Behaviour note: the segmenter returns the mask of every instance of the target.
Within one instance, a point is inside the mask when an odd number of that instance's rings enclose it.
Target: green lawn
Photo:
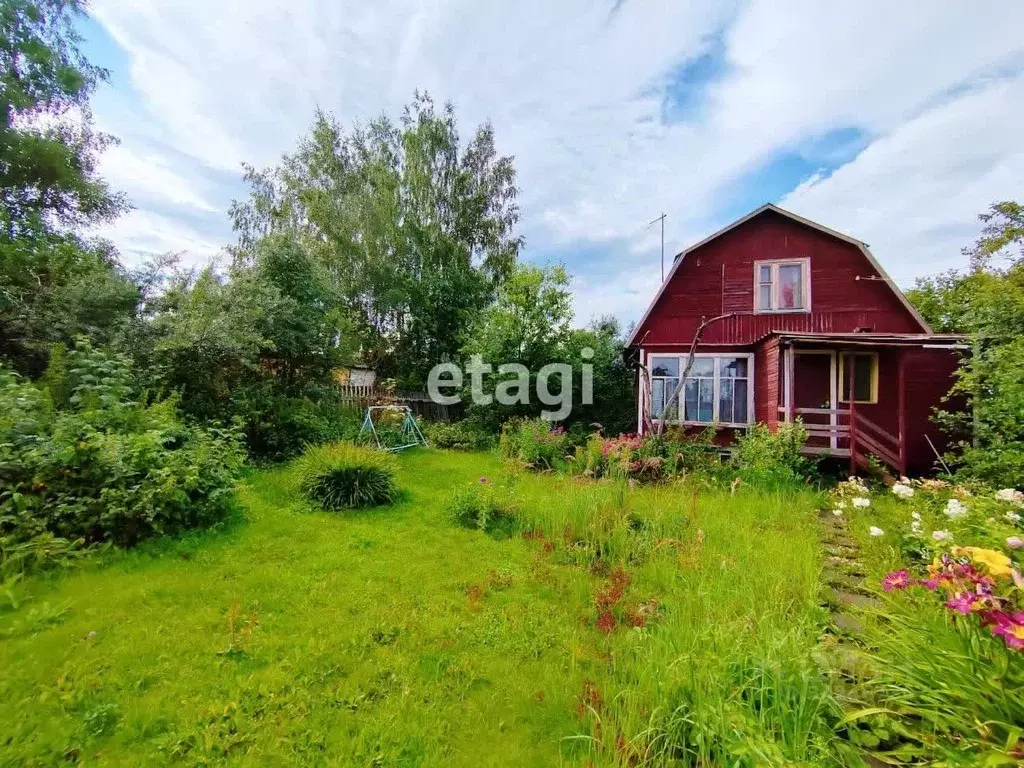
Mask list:
[[[687,484],[645,490],[509,472],[493,456],[420,450],[403,455],[400,482],[406,496],[394,507],[343,515],[309,511],[301,504],[284,469],[255,473],[239,491],[246,519],[226,529],[117,554],[63,576],[24,581],[0,617],[0,765],[41,765],[76,759],[107,764],[499,765],[620,764],[844,765],[830,730],[837,716],[830,692],[811,660],[826,614],[817,606],[821,557],[814,495],[701,489]],[[514,487],[526,536],[499,539],[450,525],[444,507],[453,489],[483,476]],[[614,602],[615,627],[598,628],[595,601]],[[607,596],[620,575],[629,580],[621,595]]]

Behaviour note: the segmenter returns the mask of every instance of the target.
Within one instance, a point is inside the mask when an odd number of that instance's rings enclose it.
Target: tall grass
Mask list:
[[[826,680],[812,658],[825,616],[817,604],[821,563],[813,494],[802,489],[765,494],[743,488],[737,492],[687,484],[633,489],[614,484],[581,484],[569,494],[552,496],[546,480],[524,476],[516,481],[524,529],[540,531],[555,543],[553,558],[601,573],[620,566],[629,573],[632,600],[659,602],[658,618],[643,629],[620,629],[608,636],[605,650],[611,662],[594,681],[603,705],[592,708],[590,742],[593,754],[626,764],[699,766],[716,765],[856,765],[858,760],[837,746],[833,728],[842,716]]]

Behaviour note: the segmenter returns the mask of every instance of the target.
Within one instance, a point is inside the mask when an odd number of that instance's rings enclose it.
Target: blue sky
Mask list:
[[[1015,2],[835,2],[766,0],[687,2],[527,0],[512,4],[474,0],[249,0],[245,3],[204,0],[96,0],[82,27],[89,55],[113,74],[93,102],[97,125],[122,141],[103,158],[102,173],[132,199],[136,209],[103,231],[131,264],[157,253],[179,251],[187,262],[205,264],[233,240],[226,212],[231,200],[245,195],[240,164],[269,165],[295,146],[319,105],[347,123],[385,113],[396,115],[417,87],[454,102],[465,132],[487,118],[495,124],[500,151],[516,156],[527,260],[564,263],[575,275],[577,322],[608,311],[628,322],[641,314],[659,282],[659,232],[645,224],[665,211],[667,257],[768,200],[864,240],[898,283],[964,264],[960,249],[978,234],[976,215],[997,199],[1024,199],[1024,144],[1018,139],[1024,111],[1024,6]]]

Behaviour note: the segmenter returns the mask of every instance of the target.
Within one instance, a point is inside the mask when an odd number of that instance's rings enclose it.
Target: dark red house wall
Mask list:
[[[952,411],[962,410],[964,402],[959,399],[949,403],[942,403],[942,399],[949,391],[955,382],[955,373],[962,354],[951,349],[934,349],[907,349],[905,362],[906,380],[906,403],[907,445],[909,472],[920,473],[934,470],[936,461],[935,456],[925,437],[930,438],[939,452],[944,452],[948,445],[949,439],[932,420],[933,411],[937,407]]]
[[[780,380],[779,376],[780,346],[778,337],[774,337],[766,340],[755,349],[755,382],[754,386],[755,420],[765,424],[774,431],[778,422],[778,409]]]
[[[768,210],[687,254],[660,299],[635,337],[639,346],[663,343],[689,343],[701,318],[734,312],[738,315],[708,327],[701,340],[708,344],[751,344],[773,331],[850,333],[859,328],[870,328],[873,332],[920,333],[925,331],[857,246]],[[761,259],[810,258],[812,313],[753,314],[754,262]]]

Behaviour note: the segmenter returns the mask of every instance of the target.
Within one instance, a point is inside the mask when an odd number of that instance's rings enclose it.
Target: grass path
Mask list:
[[[593,597],[601,578],[521,537],[499,540],[448,525],[443,507],[453,487],[502,472],[493,456],[423,451],[403,456],[404,501],[392,508],[342,516],[308,511],[299,504],[282,469],[254,474],[239,492],[248,520],[229,529],[150,545],[55,579],[28,581],[18,595],[21,605],[0,614],[0,765],[48,765],[78,759],[112,765],[549,765],[586,763],[601,740],[612,745],[595,762],[614,763],[616,744],[646,730],[663,715],[661,741],[691,738],[675,717],[687,707],[710,706],[732,719],[730,706],[751,707],[742,697],[735,702],[693,700],[692,685],[738,691],[752,679],[764,694],[766,661],[801,675],[821,622],[815,604],[820,562],[809,500],[750,497],[725,512],[720,498],[700,502],[679,491],[641,491],[631,498],[646,518],[625,522],[628,531],[653,531],[651,541],[676,543],[679,551],[655,546],[649,559],[629,566],[637,596],[659,595],[664,620],[652,631],[620,629],[607,638],[593,627]],[[537,524],[552,536],[590,520],[611,489],[582,490],[570,480],[529,477],[521,482]],[[762,753],[813,756],[827,747],[813,686],[796,719],[758,705],[751,727],[763,736]]]

